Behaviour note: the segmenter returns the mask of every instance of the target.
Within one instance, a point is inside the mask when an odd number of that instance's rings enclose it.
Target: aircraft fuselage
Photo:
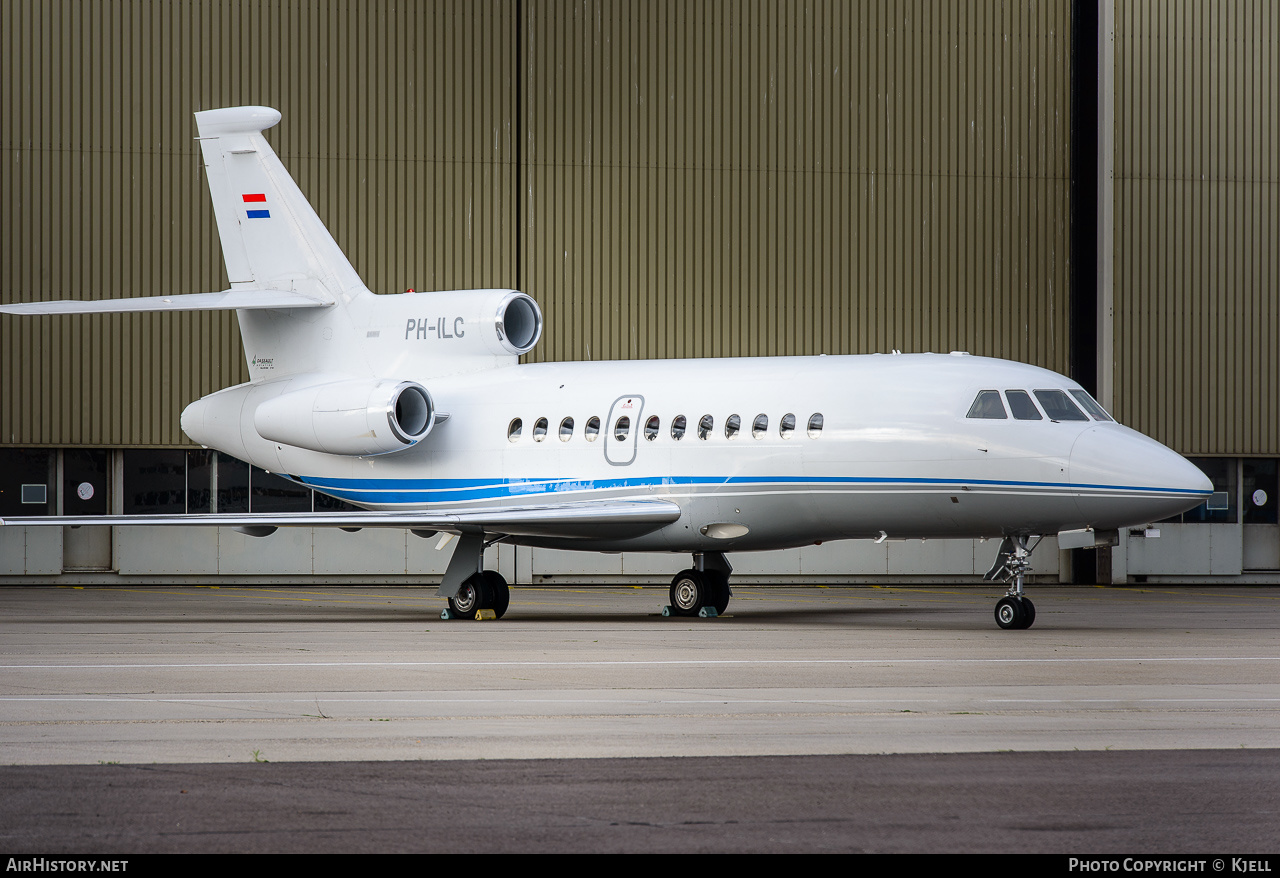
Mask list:
[[[987,419],[966,416],[979,390],[1079,390],[1079,385],[1049,370],[961,353],[723,359],[514,365],[443,377],[400,373],[427,386],[445,420],[422,443],[394,454],[360,457],[328,455],[267,441],[244,418],[221,418],[203,433],[183,416],[192,438],[370,510],[399,510],[574,502],[601,499],[660,498],[678,503],[681,519],[647,534],[619,540],[512,537],[512,542],[578,549],[698,552],[774,549],[847,538],[974,538],[1080,529],[1110,529],[1160,520],[1207,496],[1211,486],[1200,471],[1164,446],[1112,421]],[[228,412],[252,411],[260,398],[289,390],[288,379],[243,385],[213,395]]]

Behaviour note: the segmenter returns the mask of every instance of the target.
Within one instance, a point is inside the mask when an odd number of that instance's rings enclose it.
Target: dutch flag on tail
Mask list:
[[[247,209],[247,219],[270,218],[270,211],[264,207],[260,209]],[[243,194],[242,198],[245,203],[261,203],[265,204],[266,199],[264,193],[256,193],[252,194]]]

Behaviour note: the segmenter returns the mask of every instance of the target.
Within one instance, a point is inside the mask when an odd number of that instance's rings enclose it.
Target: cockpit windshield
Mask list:
[[[982,390],[977,395],[967,415],[968,418],[992,419],[1007,419],[1007,414],[1001,401],[999,392],[995,390]]]
[[[1101,406],[1088,392],[1082,389],[1072,389],[1071,394],[1080,404],[1095,420],[1104,421],[1111,421],[1113,420]]]
[[[1088,416],[1072,403],[1066,393],[1060,390],[1035,390],[1034,394],[1049,418],[1056,421],[1085,421],[1089,420]]]
[[[985,419],[1008,420],[1011,411],[1013,419],[1023,421],[1042,421],[1045,415],[1053,422],[1094,420],[1112,422],[1113,418],[1083,389],[1076,388],[1067,390],[1055,389],[1042,389],[1029,392],[1023,389],[1007,389],[1003,391],[992,389],[979,390],[966,415],[969,419]]]

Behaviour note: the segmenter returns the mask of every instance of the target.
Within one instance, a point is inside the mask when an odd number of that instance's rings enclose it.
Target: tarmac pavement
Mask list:
[[[1280,850],[1280,589],[1261,587],[1036,588],[1037,621],[1029,631],[1000,631],[991,616],[998,590],[943,586],[896,588],[740,588],[721,619],[665,619],[663,588],[514,588],[510,612],[500,621],[442,621],[431,588],[114,586],[98,588],[0,588],[0,764],[0,850],[40,852],[190,850],[876,850],[1201,851],[1209,844],[1237,854]]]

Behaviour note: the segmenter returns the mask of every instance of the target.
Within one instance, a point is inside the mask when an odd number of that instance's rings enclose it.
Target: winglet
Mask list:
[[[271,108],[259,106],[244,106],[203,111],[195,114],[199,131],[202,138],[211,138],[237,134],[259,133],[278,124],[282,117],[280,112]]]

